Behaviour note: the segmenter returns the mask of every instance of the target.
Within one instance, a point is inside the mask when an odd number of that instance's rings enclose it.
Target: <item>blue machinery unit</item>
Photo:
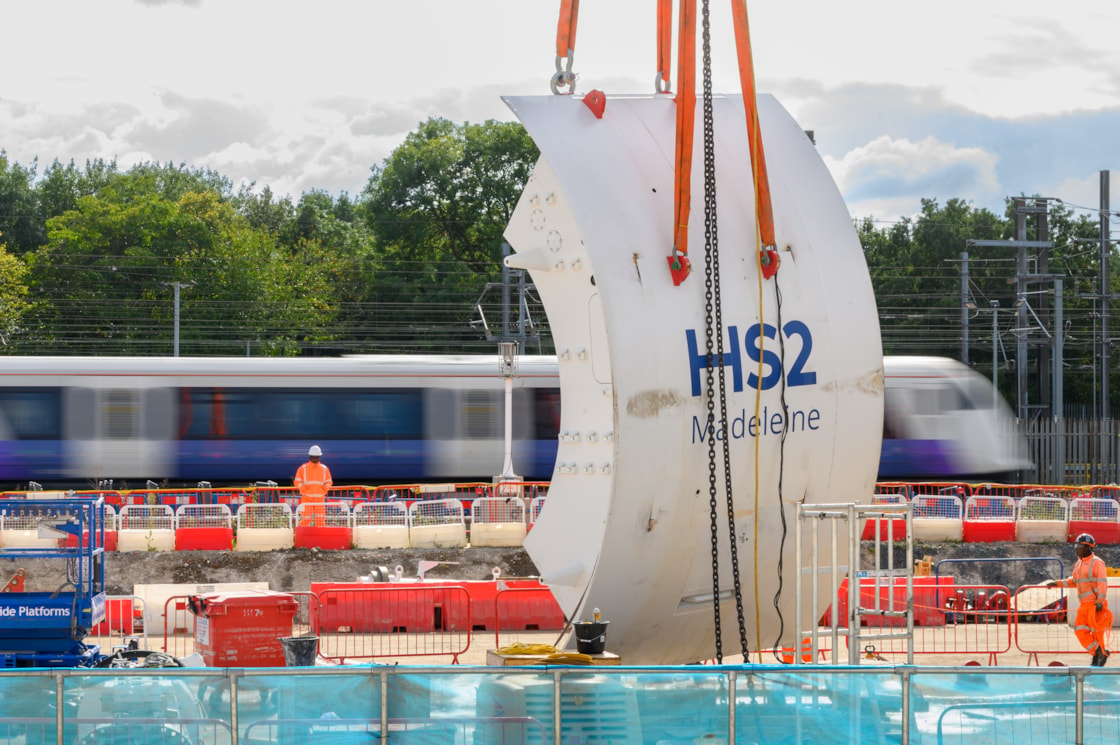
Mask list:
[[[15,526],[25,537],[18,546],[0,547],[0,557],[14,561],[23,558],[53,558],[65,561],[65,581],[53,592],[0,592],[0,667],[71,667],[96,665],[102,658],[98,645],[85,645],[84,640],[94,626],[105,618],[106,600],[104,577],[104,502],[100,499],[7,500],[0,510],[0,516],[6,529]]]

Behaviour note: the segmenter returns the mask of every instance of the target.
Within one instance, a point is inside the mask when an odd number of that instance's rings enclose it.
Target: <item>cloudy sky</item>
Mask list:
[[[9,0],[0,5],[0,147],[19,163],[115,158],[125,167],[148,159],[212,167],[240,183],[252,183],[295,196],[312,188],[359,193],[377,164],[423,119],[439,115],[459,122],[511,117],[500,95],[548,94],[559,0]],[[1039,194],[1091,209],[1099,203],[1099,170],[1120,170],[1120,4],[1107,0],[1066,3],[1032,0],[944,0],[935,4],[893,0],[749,0],[758,90],[775,94],[806,129],[810,129],[854,216],[890,220],[917,212],[920,198],[962,198],[1000,212],[1005,195]],[[653,0],[586,0],[581,5],[575,60],[579,92],[651,93],[655,69]],[[715,92],[738,92],[727,0],[712,1]]]

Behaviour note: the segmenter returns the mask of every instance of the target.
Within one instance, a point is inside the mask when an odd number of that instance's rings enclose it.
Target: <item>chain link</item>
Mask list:
[[[702,59],[703,77],[704,180],[705,252],[705,294],[706,350],[710,360],[719,365],[718,390],[720,404],[719,427],[716,426],[714,364],[708,366],[706,375],[709,448],[709,498],[713,576],[713,605],[716,660],[722,664],[722,635],[720,609],[718,567],[718,536],[716,456],[716,432],[722,430],[723,471],[733,583],[741,648],[745,657],[749,658],[738,558],[731,471],[730,440],[727,425],[727,404],[719,262],[714,143],[714,121],[712,97],[709,0],[702,0],[703,55]]]

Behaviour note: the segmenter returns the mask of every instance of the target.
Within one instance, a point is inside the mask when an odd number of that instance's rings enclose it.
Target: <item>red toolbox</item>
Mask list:
[[[268,590],[249,590],[237,592],[204,594],[189,597],[189,608],[196,617],[194,639],[195,649],[203,658],[207,667],[284,667],[286,663],[280,639],[292,636],[294,618],[299,604],[292,595]]]

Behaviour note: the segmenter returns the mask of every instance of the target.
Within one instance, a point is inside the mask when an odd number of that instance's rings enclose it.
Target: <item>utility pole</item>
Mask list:
[[[962,342],[961,357],[962,361],[965,365],[969,365],[970,360],[969,349],[969,309],[966,307],[970,297],[969,286],[968,251],[961,252],[961,286]]]
[[[993,361],[992,384],[992,405],[993,417],[999,411],[998,402],[999,402],[998,379],[998,347],[999,343],[998,326],[999,300],[993,300],[989,301],[992,313],[992,357]]]
[[[174,282],[164,282],[164,286],[172,286],[174,290],[174,357],[179,357],[180,322],[180,293],[181,289],[195,286],[195,281],[185,283],[176,281]]]
[[[1101,357],[1100,361],[1101,385],[1101,416],[1105,424],[1111,419],[1109,374],[1110,370],[1109,329],[1110,301],[1110,271],[1109,262],[1111,250],[1110,227],[1110,172],[1102,169],[1100,176],[1100,274],[1099,293],[1101,297]]]

